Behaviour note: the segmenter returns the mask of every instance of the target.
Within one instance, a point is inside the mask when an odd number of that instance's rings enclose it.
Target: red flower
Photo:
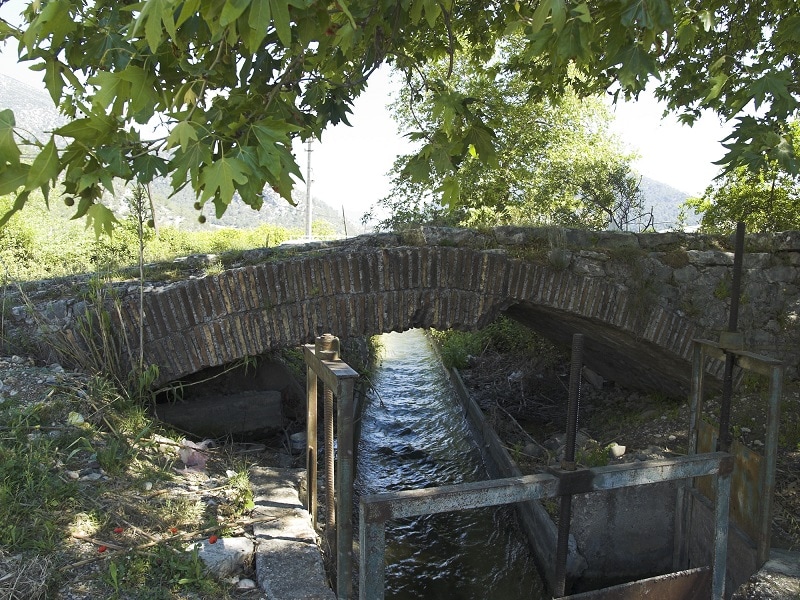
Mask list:
[[[101,553],[105,552],[108,548],[106,547],[108,546],[102,545],[98,547],[98,552]]]
[[[121,527],[117,527],[112,531],[116,534],[120,534],[125,530]]]
[[[176,527],[170,527],[169,530],[170,533],[174,535],[175,534],[177,534],[178,530]]]
[[[216,543],[218,539],[218,536],[214,535],[211,535],[209,538],[209,543],[212,544]]]

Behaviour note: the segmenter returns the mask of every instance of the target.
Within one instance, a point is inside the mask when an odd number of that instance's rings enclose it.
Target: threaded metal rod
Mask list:
[[[575,470],[575,451],[579,412],[581,375],[584,338],[582,334],[574,334],[572,340],[572,351],[570,373],[569,398],[564,456],[561,465],[562,470]],[[566,584],[566,571],[568,552],[568,544],[571,521],[571,495],[561,495],[560,504],[556,557],[554,595],[559,597],[564,595]]]
[[[325,476],[327,523],[326,528],[330,531],[335,530],[336,522],[335,499],[334,448],[334,424],[333,411],[334,403],[332,390],[328,386],[324,386],[324,413],[325,431],[324,429]]]
[[[725,358],[723,377],[723,386],[720,410],[718,442],[718,451],[729,451],[732,441],[732,436],[730,430],[732,389],[733,385],[733,369],[735,361],[733,354],[727,352]],[[738,222],[736,231],[732,286],[731,287],[731,298],[728,333],[736,333],[738,326],[739,300],[741,292],[741,286],[744,246],[745,226],[743,222]]]

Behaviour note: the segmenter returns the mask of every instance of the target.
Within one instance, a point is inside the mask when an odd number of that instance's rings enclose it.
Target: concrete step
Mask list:
[[[310,516],[300,501],[298,491],[305,476],[305,469],[286,469],[262,467],[253,467],[250,471],[250,479],[254,494],[255,508],[252,515],[259,521],[254,527],[256,542],[255,566],[258,584],[269,600],[335,600],[335,595],[328,585],[317,536],[311,526]]]

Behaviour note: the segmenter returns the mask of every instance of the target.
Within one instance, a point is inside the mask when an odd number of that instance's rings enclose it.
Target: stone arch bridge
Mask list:
[[[689,384],[691,341],[697,337],[716,339],[727,324],[733,259],[732,240],[676,233],[642,234],[549,229],[501,228],[487,231],[423,228],[403,235],[379,234],[342,241],[246,252],[219,274],[192,276],[163,285],[147,285],[140,305],[138,285],[121,287],[114,331],[126,333],[130,356],[137,356],[140,329],[144,343],[145,363],[159,365],[158,384],[177,380],[207,368],[228,364],[244,357],[310,342],[325,331],[344,339],[418,327],[477,329],[505,313],[556,342],[568,344],[573,332],[585,333],[585,364],[608,379],[631,386],[681,394]],[[739,327],[749,349],[785,360],[789,376],[796,377],[800,350],[800,233],[748,237]],[[52,329],[58,329],[79,344],[74,319],[88,304],[73,298],[36,306]],[[15,311],[18,321],[30,320],[29,312]]]

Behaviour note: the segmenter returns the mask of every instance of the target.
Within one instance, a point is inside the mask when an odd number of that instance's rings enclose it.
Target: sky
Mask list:
[[[388,69],[379,69],[371,78],[367,90],[356,100],[349,120],[352,126],[339,125],[325,131],[321,141],[312,144],[311,161],[311,194],[337,209],[344,207],[349,219],[357,223],[376,201],[387,195],[390,188],[390,180],[387,174],[397,156],[408,151],[411,147],[398,132],[388,107],[397,84],[392,82]],[[638,102],[621,103],[612,108],[615,119],[612,127],[620,136],[625,146],[641,155],[634,167],[640,174],[662,182],[692,195],[700,194],[718,173],[720,169],[713,163],[725,154],[720,142],[728,135],[730,128],[720,124],[714,115],[706,115],[691,127],[680,124],[672,115],[662,119],[663,109],[650,94],[644,93]],[[41,74],[16,63],[16,46],[0,45],[0,72],[43,90]],[[11,0],[0,6],[0,17],[16,21],[24,0]],[[308,155],[305,145],[297,144],[295,151],[302,173],[306,176]]]

